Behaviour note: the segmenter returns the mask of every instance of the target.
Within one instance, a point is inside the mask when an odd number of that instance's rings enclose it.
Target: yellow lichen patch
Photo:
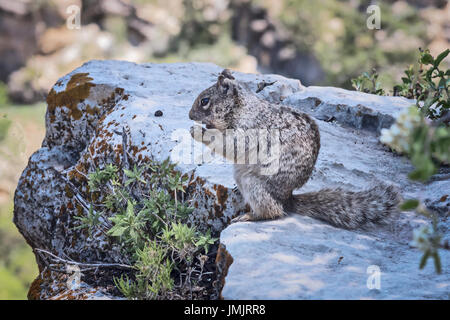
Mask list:
[[[56,93],[54,89],[52,88],[47,98],[48,110],[50,117],[50,121],[54,120],[53,116],[56,108],[64,106],[69,109],[69,116],[76,120],[80,119],[83,113],[78,109],[77,105],[89,96],[90,91],[91,87],[96,86],[91,81],[94,79],[90,77],[88,73],[78,73],[73,75],[67,84],[65,90],[60,92]]]

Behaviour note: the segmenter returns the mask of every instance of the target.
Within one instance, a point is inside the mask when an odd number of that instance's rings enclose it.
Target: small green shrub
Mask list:
[[[378,80],[378,76],[379,76],[375,69],[374,68],[371,74],[370,74],[366,72],[362,73],[361,75],[354,79],[351,79],[352,86],[358,91],[368,93],[380,95],[384,95],[385,93],[381,86],[380,82]]]
[[[166,297],[167,293],[174,288],[174,282],[171,276],[173,268],[173,263],[168,258],[168,253],[167,249],[156,242],[149,241],[142,249],[136,249],[137,259],[134,266],[137,271],[135,281],[130,280],[127,275],[119,278],[114,278],[114,282],[118,288],[127,299],[134,299],[147,300]]]
[[[441,163],[450,163],[450,131],[448,126],[442,123],[436,126],[431,124],[417,107],[412,106],[399,115],[395,123],[388,129],[383,129],[381,133],[380,142],[386,144],[399,153],[407,155],[416,169],[409,174],[409,179],[425,182],[436,172]]]
[[[92,233],[95,228],[101,225],[100,217],[102,212],[98,212],[94,211],[92,206],[90,206],[88,213],[86,216],[79,217],[77,216],[74,218],[80,221],[80,224],[76,227],[74,227],[75,230],[80,229],[88,229],[90,237],[91,235],[92,237]]]
[[[450,54],[450,49],[443,51],[435,58],[430,54],[429,50],[419,50],[418,68],[411,65],[404,71],[404,75],[401,79],[403,83],[393,86],[393,96],[402,96],[411,99],[416,99],[416,104],[417,108],[422,109],[425,116],[430,119],[437,119],[448,113],[450,108],[450,69],[442,70],[441,62]],[[361,75],[351,80],[352,86],[358,91],[381,95],[385,95],[386,91],[382,89],[378,79],[378,75],[374,69],[371,74],[365,72]]]
[[[398,85],[394,86],[394,95],[402,96],[417,100],[416,104],[418,108],[423,109],[424,114],[429,118],[434,119],[440,118],[444,114],[450,109],[450,69],[442,70],[440,65],[450,52],[450,48],[444,51],[434,58],[428,50],[420,50],[419,65],[418,71],[414,69],[411,65],[405,71],[405,75],[402,79],[402,83]]]
[[[444,116],[448,116],[450,104],[449,88],[450,82],[450,70],[444,71],[440,70],[440,63],[449,54],[450,50],[443,51],[435,60],[427,50],[421,52],[420,61],[421,67],[419,72],[414,72],[412,66],[405,71],[406,77],[402,78],[403,83],[395,88],[398,94],[417,99],[417,103],[400,114],[393,125],[388,129],[382,129],[380,141],[389,146],[394,150],[409,157],[415,168],[408,176],[412,180],[426,182],[438,169],[442,165],[450,165],[450,128]],[[436,215],[431,212],[417,199],[409,199],[399,207],[403,210],[415,210],[431,220],[431,225],[415,230],[413,243],[424,253],[419,266],[423,268],[429,258],[434,258],[436,272],[440,273],[442,269],[438,249],[449,248],[441,243],[442,236],[438,230],[437,219]]]
[[[450,128],[445,124],[441,122],[435,123],[428,121],[425,113],[426,109],[419,110],[416,106],[412,106],[400,115],[390,129],[383,129],[380,139],[381,142],[388,145],[393,149],[408,156],[415,168],[409,175],[409,179],[425,182],[435,173],[441,164],[450,164]],[[420,268],[424,267],[428,258],[433,258],[435,262],[436,272],[441,273],[441,264],[437,249],[445,247],[441,242],[442,236],[438,230],[437,225],[437,217],[426,209],[424,205],[418,200],[414,199],[409,199],[402,204],[400,208],[403,210],[415,210],[419,213],[429,218],[432,222],[432,226],[415,230],[414,235],[414,243],[424,253],[420,263]]]
[[[88,230],[91,236],[96,229],[104,232],[110,237],[117,240],[134,269],[131,276],[126,275],[113,279],[116,286],[123,295],[130,299],[156,299],[190,295],[192,299],[192,286],[199,287],[202,277],[205,260],[209,247],[218,240],[212,237],[210,232],[203,234],[187,223],[187,217],[194,210],[183,201],[178,200],[180,194],[184,193],[187,176],[183,176],[175,170],[175,166],[167,159],[159,163],[152,161],[144,166],[134,166],[130,169],[123,169],[121,175],[119,168],[109,163],[101,169],[97,168],[87,176],[91,197],[101,203],[92,203],[86,216],[77,217],[79,223],[75,228]],[[94,208],[104,208],[100,211],[95,211]]]

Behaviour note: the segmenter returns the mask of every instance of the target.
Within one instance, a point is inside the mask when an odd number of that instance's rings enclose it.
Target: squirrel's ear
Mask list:
[[[226,78],[230,79],[231,80],[235,80],[235,78],[236,77],[232,76],[231,71],[230,69],[225,69],[221,72],[221,76],[222,75]]]
[[[217,84],[217,88],[224,94],[228,93],[230,88],[234,85],[234,81],[231,79],[227,77],[226,77],[222,74],[220,74],[218,78]]]

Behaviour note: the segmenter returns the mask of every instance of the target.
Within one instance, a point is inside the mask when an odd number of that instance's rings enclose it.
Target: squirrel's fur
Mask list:
[[[234,176],[238,187],[244,199],[250,206],[252,211],[234,220],[242,221],[278,218],[291,211],[326,221],[336,226],[351,229],[381,221],[395,210],[399,200],[398,194],[392,186],[378,186],[366,191],[354,192],[339,189],[329,189],[297,195],[292,194],[293,190],[299,188],[307,182],[311,175],[318,156],[320,145],[320,136],[318,126],[311,117],[292,108],[271,103],[258,97],[253,93],[243,88],[234,78],[227,68],[219,75],[217,83],[203,91],[196,99],[189,113],[190,119],[202,122],[207,129],[216,129],[225,134],[225,130],[230,129],[245,131],[249,129],[275,129],[279,131],[280,149],[280,157],[276,159],[279,168],[276,173],[269,175],[261,174],[263,164],[234,164]]]

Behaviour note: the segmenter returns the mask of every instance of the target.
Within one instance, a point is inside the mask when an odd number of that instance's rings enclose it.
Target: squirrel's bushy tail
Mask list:
[[[382,221],[395,211],[400,201],[400,196],[393,186],[378,186],[371,189],[364,191],[355,192],[344,190],[340,188],[334,189],[325,189],[315,192],[293,195],[293,201],[291,210],[297,213],[326,221],[333,225],[348,229],[354,229],[366,225]]]

